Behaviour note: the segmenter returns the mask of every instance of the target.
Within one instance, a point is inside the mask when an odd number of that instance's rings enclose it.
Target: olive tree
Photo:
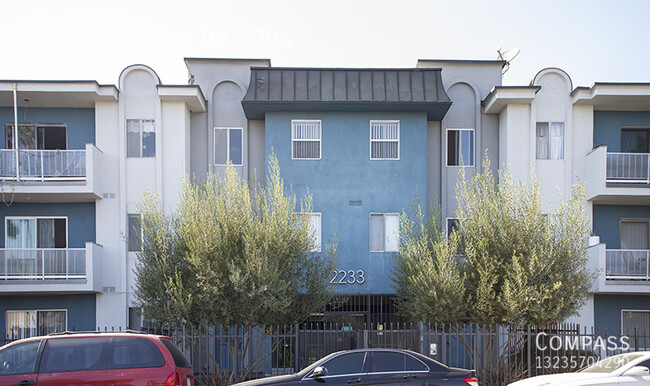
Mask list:
[[[325,253],[311,252],[316,249],[307,217],[311,212],[312,198],[308,195],[301,200],[298,214],[296,197],[285,189],[277,161],[272,155],[269,160],[269,170],[265,188],[254,181],[248,182],[240,178],[234,168],[227,167],[223,176],[209,174],[204,184],[198,185],[185,178],[180,189],[180,202],[174,213],[164,213],[158,198],[148,193],[141,205],[143,242],[135,272],[135,296],[146,317],[165,323],[174,324],[181,321],[195,325],[202,323],[213,325],[244,325],[289,323],[302,320],[312,313],[321,310],[334,294],[328,275],[335,269],[337,256],[336,237],[325,249]]]
[[[482,171],[468,181],[462,172],[456,188],[458,228],[446,238],[440,217],[433,214],[425,215],[417,202],[403,218],[401,225],[402,237],[394,265],[394,285],[400,310],[407,316],[430,323],[518,324],[523,323],[538,325],[560,321],[577,313],[584,304],[594,276],[588,269],[586,247],[589,234],[584,184],[572,186],[570,197],[544,213],[539,183],[532,172],[528,183],[516,180],[505,167],[499,170],[497,182],[486,158],[483,164]]]

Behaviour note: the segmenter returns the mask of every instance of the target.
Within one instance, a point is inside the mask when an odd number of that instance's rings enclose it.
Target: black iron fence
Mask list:
[[[330,353],[342,350],[364,348],[393,348],[406,349],[421,353],[446,365],[474,370],[481,386],[504,385],[517,380],[538,375],[577,371],[609,356],[627,352],[650,350],[650,332],[634,330],[623,333],[610,330],[596,330],[571,324],[562,324],[540,327],[520,327],[461,325],[428,326],[422,323],[388,323],[382,324],[332,323],[316,322],[287,325],[213,327],[145,328],[146,332],[170,336],[191,362],[195,376],[195,384],[224,386],[244,380],[294,373]]]
[[[598,331],[569,324],[540,327],[516,327],[461,325],[427,326],[422,323],[413,323],[356,325],[320,322],[278,326],[205,327],[172,329],[150,329],[151,333],[169,335],[184,352],[193,365],[197,385],[225,385],[244,380],[293,373],[332,352],[360,348],[399,348],[419,352],[449,366],[474,369],[481,385],[505,385],[516,380],[543,374],[576,371],[606,357],[620,353],[650,349],[650,336],[647,332],[631,331],[623,334],[612,331]]]

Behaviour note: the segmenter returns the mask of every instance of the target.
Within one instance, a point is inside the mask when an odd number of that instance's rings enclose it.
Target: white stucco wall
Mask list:
[[[192,118],[192,148],[194,153],[195,149],[203,151],[206,147],[199,144],[197,139],[207,144],[207,152],[205,157],[200,154],[192,154],[192,171],[199,177],[209,170],[221,174],[224,167],[214,165],[214,127],[243,127],[242,144],[242,166],[236,168],[241,177],[249,178],[253,170],[260,170],[259,154],[264,155],[264,140],[263,123],[251,123],[246,119],[241,102],[248,89],[251,66],[270,66],[270,61],[262,59],[186,59],[189,74],[193,75],[196,84],[200,84],[208,101],[208,113]],[[257,176],[260,181],[264,181],[264,173],[257,172]],[[204,167],[202,162],[208,162]],[[255,148],[251,149],[251,143]]]
[[[546,69],[537,74],[532,85],[542,86],[532,103],[533,118],[531,122],[531,136],[536,140],[536,122],[565,122],[564,145],[564,156],[563,160],[536,159],[536,153],[532,154],[537,178],[540,183],[543,199],[543,210],[546,212],[561,199],[565,199],[569,196],[573,172],[573,161],[575,150],[573,146],[574,131],[573,126],[573,112],[570,94],[572,90],[571,80],[566,73],[558,69]]]
[[[460,170],[464,169],[466,178],[471,178],[475,172],[481,170],[481,163],[486,152],[492,163],[491,167],[494,171],[498,164],[499,144],[497,136],[499,130],[497,118],[481,113],[481,101],[487,96],[494,86],[501,86],[501,63],[496,61],[450,61],[420,60],[417,66],[423,68],[430,67],[441,68],[442,83],[453,103],[443,120],[437,126],[430,126],[428,132],[429,139],[428,154],[429,159],[428,163],[429,171],[427,186],[429,203],[433,200],[441,204],[443,217],[455,217],[457,202],[455,198],[455,189]],[[474,129],[474,166],[470,167],[447,166],[447,132],[449,128],[456,129]],[[430,137],[435,131],[440,136],[434,141]],[[434,143],[437,147],[433,148]]]
[[[505,107],[500,114],[499,121],[499,139],[500,143],[499,152],[499,167],[506,165],[510,170],[513,177],[523,181],[528,181],[530,176],[530,169],[533,164],[534,150],[534,140],[531,135],[535,134],[531,131],[531,109],[530,105],[522,104],[513,104]]]
[[[179,189],[181,182],[185,175],[189,173],[189,168],[190,164],[189,157],[191,144],[190,143],[190,113],[185,103],[181,102],[163,102],[162,107],[161,135],[163,158],[162,156],[163,179],[162,183],[163,189],[162,196],[163,202],[163,206],[166,211],[171,211],[175,209],[179,202]]]
[[[97,102],[95,106],[96,145],[103,153],[105,162],[101,164],[101,169],[98,173],[101,177],[104,190],[102,199],[95,202],[96,218],[96,238],[97,244],[102,245],[102,267],[103,293],[96,295],[96,322],[98,327],[126,326],[127,318],[126,310],[127,306],[125,294],[117,290],[123,288],[125,279],[123,275],[125,268],[124,252],[125,247],[121,223],[120,189],[121,185],[119,167],[120,152],[119,123],[119,107],[117,102]]]

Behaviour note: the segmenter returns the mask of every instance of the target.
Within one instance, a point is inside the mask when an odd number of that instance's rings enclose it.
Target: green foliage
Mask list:
[[[533,174],[527,184],[514,179],[506,169],[499,170],[497,185],[487,159],[482,163],[484,172],[467,181],[462,171],[455,191],[459,206],[455,217],[460,218],[459,228],[445,241],[439,220],[424,219],[418,209],[405,216],[401,225],[405,235],[396,256],[395,273],[395,286],[402,312],[427,322],[444,323],[515,324],[521,323],[544,324],[562,320],[577,313],[584,302],[594,276],[587,268],[586,240],[589,235],[589,226],[585,210],[584,185],[580,184],[572,187],[571,196],[544,215],[539,184]]]
[[[420,203],[415,199],[409,211],[401,216],[399,252],[395,256],[393,271],[393,279],[397,303],[404,315],[414,320],[421,320],[439,323],[452,323],[463,319],[466,309],[464,302],[465,290],[464,275],[457,260],[456,249],[457,237],[453,235],[447,243],[439,212],[424,214]]]
[[[183,182],[180,193],[180,203],[174,213],[165,215],[157,198],[148,193],[141,206],[143,237],[143,246],[136,269],[136,298],[146,315],[162,322],[175,323],[182,319],[192,324],[205,323],[216,325],[275,323],[288,323],[301,320],[313,312],[320,311],[334,294],[328,277],[335,268],[337,256],[337,239],[333,239],[324,254],[311,252],[314,248],[314,241],[310,234],[308,221],[299,221],[303,215],[295,213],[296,203],[295,196],[285,191],[277,160],[271,155],[266,187],[262,188],[256,181],[244,182],[232,167],[227,167],[223,178],[210,174],[204,184],[197,186],[186,178]],[[300,204],[302,214],[311,214],[311,196],[306,196]]]

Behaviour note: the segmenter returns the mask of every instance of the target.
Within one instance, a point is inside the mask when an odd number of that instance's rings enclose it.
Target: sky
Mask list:
[[[650,0],[587,1],[577,0],[445,0],[372,0],[281,0],[143,1],[1,0],[0,42],[2,47],[0,79],[69,80],[96,80],[102,84],[117,84],[120,71],[132,64],[146,64],[156,71],[164,84],[186,84],[188,76],[183,57],[233,58],[268,58],[275,67],[414,67],[418,59],[497,59],[496,47],[522,49],[503,78],[504,85],[527,85],[537,72],[547,67],[559,67],[570,75],[574,86],[588,86],[596,82],[650,82]]]

